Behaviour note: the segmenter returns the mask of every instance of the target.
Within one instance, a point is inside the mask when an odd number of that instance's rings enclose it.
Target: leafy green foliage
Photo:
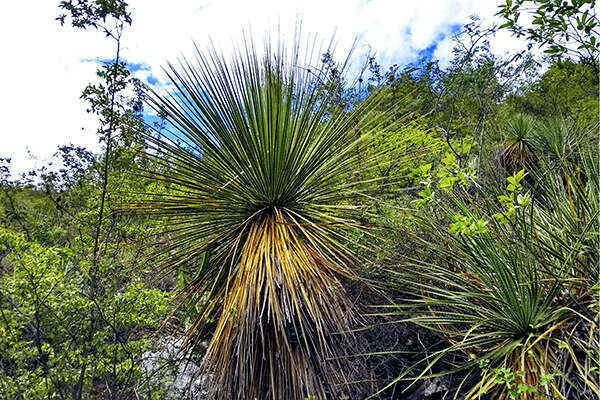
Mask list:
[[[131,25],[132,22],[131,15],[127,8],[128,4],[124,1],[120,0],[65,0],[60,2],[59,7],[68,13],[59,15],[56,19],[63,25],[70,18],[72,26],[77,28],[84,29],[91,27],[104,30],[107,35],[111,35],[111,30],[104,25],[111,19]]]
[[[546,73],[537,81],[522,88],[522,95],[508,98],[506,104],[514,106],[510,113],[524,112],[538,118],[544,119],[551,118],[560,118],[582,129],[593,127],[598,122],[599,116],[598,105],[598,74],[589,66],[582,63],[577,63],[567,60],[554,63]]]
[[[130,397],[142,389],[151,397],[160,393],[157,382],[144,382],[142,360],[144,353],[156,345],[150,338],[163,321],[172,299],[169,293],[156,287],[147,255],[146,243],[162,222],[158,219],[151,221],[119,214],[120,203],[131,201],[145,191],[166,192],[166,188],[139,178],[139,168],[149,161],[142,156],[141,83],[131,77],[125,63],[119,61],[120,39],[124,24],[132,23],[124,2],[64,2],[59,6],[68,11],[75,27],[100,29],[117,43],[115,62],[105,64],[98,72],[99,83],[87,85],[81,97],[89,102],[89,111],[100,117],[99,141],[106,144],[104,156],[97,156],[75,146],[63,146],[57,154],[59,167],[48,165],[19,181],[11,179],[8,167],[3,165],[0,198],[3,225],[0,229],[0,330],[2,334],[0,364],[0,392],[3,399],[31,399],[54,398],[69,399]],[[129,88],[138,96],[128,97]],[[66,16],[58,19],[64,24]]]
[[[77,398],[91,391],[91,387],[101,380],[111,382],[108,387],[126,392],[128,387],[142,378],[139,361],[144,351],[151,347],[146,335],[135,334],[140,329],[156,329],[170,301],[170,297],[160,290],[147,288],[142,282],[127,284],[118,292],[100,299],[89,298],[82,293],[83,276],[75,263],[75,255],[71,249],[47,247],[25,240],[25,236],[0,228],[0,264],[2,268],[0,310],[2,321],[0,325],[1,366],[0,385],[3,399],[39,399],[57,396],[64,398]],[[94,319],[100,317],[104,321],[101,325]]]
[[[521,209],[527,206],[531,203],[530,197],[526,194],[524,195],[520,193],[523,190],[522,181],[525,175],[525,170],[523,169],[506,179],[510,183],[507,187],[508,195],[504,195],[504,194],[497,196],[498,200],[503,208],[501,212],[495,213],[491,216],[500,223],[507,223],[513,220],[518,209]]]
[[[545,52],[552,57],[574,58],[582,61],[592,67],[597,75],[599,71],[598,63],[599,45],[598,41],[599,27],[595,0],[573,0],[569,1],[555,0],[506,0],[506,3],[500,6],[501,10],[498,14],[503,16],[507,22],[502,27],[509,29],[518,36],[526,36],[531,44],[536,43],[541,47],[545,47]],[[533,18],[530,25],[523,25],[518,18],[525,13],[530,14]]]

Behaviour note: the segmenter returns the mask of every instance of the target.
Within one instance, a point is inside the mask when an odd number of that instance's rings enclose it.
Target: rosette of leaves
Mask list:
[[[505,129],[505,134],[506,138],[504,147],[501,151],[499,161],[502,168],[511,174],[523,168],[531,169],[536,165],[536,145],[534,137],[535,125],[535,121],[527,115],[523,114],[517,114],[507,121]]]
[[[347,330],[354,314],[340,280],[357,278],[352,266],[358,261],[346,232],[368,229],[355,218],[360,207],[353,204],[362,185],[354,172],[368,169],[374,160],[364,160],[359,153],[363,142],[380,130],[380,125],[393,126],[376,95],[349,109],[339,109],[335,91],[327,89],[332,76],[338,81],[343,68],[334,63],[319,63],[320,54],[331,54],[310,41],[304,49],[296,39],[290,47],[266,41],[262,51],[247,39],[245,47],[236,50],[230,59],[216,50],[196,51],[194,62],[184,59],[166,70],[174,91],[168,95],[149,92],[150,105],[166,119],[167,132],[148,135],[149,155],[157,161],[148,175],[167,184],[171,193],[133,206],[140,211],[156,213],[169,218],[171,230],[164,233],[157,265],[173,270],[183,266],[192,273],[180,297],[190,306],[195,320],[188,329],[188,344],[195,346],[208,323],[214,330],[203,364],[212,375],[210,391],[221,399],[303,399],[308,396],[325,397],[340,390],[337,385],[345,371],[342,360],[332,361],[344,336],[337,333]]]

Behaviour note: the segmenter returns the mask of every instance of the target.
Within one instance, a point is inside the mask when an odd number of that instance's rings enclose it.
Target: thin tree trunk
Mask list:
[[[120,35],[116,36],[117,45],[116,56],[114,65],[114,69],[111,92],[109,123],[106,140],[106,148],[103,171],[101,201],[98,220],[94,240],[92,279],[92,287],[95,292],[96,286],[95,277],[97,269],[99,241],[104,214],[105,202],[107,191],[107,187],[109,176],[110,154],[112,138],[114,127],[115,80],[116,80],[120,54]]]
[[[485,112],[482,116],[481,123],[481,129],[478,146],[479,146],[478,152],[477,173],[477,179],[480,180],[481,178],[481,166],[483,155],[484,138],[485,134],[485,121],[486,117]]]

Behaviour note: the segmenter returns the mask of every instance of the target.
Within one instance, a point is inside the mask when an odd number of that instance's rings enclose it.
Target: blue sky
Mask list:
[[[439,43],[442,43],[448,40],[451,40],[453,35],[457,35],[461,30],[464,24],[457,23],[452,25],[451,25],[444,31],[438,33],[437,37],[435,37],[430,45],[423,49],[419,50],[416,58],[421,59],[431,60],[436,58],[436,52]],[[449,56],[445,55],[445,59],[447,60]],[[441,54],[437,54],[438,58]]]
[[[491,23],[501,0],[251,0],[237,0],[129,0],[133,21],[123,37],[122,55],[128,62],[135,76],[160,89],[167,81],[161,67],[183,54],[191,54],[194,40],[201,48],[209,45],[209,37],[215,45],[226,53],[242,40],[242,29],[250,29],[255,37],[261,37],[267,32],[275,33],[279,30],[284,37],[291,37],[298,21],[302,21],[302,32],[314,34],[326,42],[335,32],[338,54],[347,52],[354,40],[358,39],[352,65],[359,65],[370,52],[385,69],[393,64],[406,65],[421,58],[439,59],[444,64],[451,59],[452,35],[476,13]],[[63,27],[54,19],[59,13],[57,0],[39,0],[32,2],[6,2],[0,8],[4,15],[28,15],[27,25],[19,18],[8,18],[0,26],[3,53],[8,61],[0,64],[0,72],[4,78],[4,98],[2,106],[2,143],[0,157],[12,157],[15,171],[20,172],[45,164],[59,145],[71,143],[84,146],[96,151],[100,149],[95,133],[97,121],[94,116],[86,113],[86,105],[79,97],[84,87],[95,79],[95,71],[102,61],[113,58],[114,44],[100,33]],[[499,54],[523,44],[503,32],[491,44]],[[33,155],[33,159],[27,155],[27,149]]]

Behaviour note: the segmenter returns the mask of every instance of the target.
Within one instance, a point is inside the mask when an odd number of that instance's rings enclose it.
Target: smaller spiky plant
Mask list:
[[[410,289],[413,297],[390,313],[438,332],[448,340],[448,347],[429,356],[397,379],[406,379],[417,370],[418,379],[461,371],[468,374],[455,396],[478,400],[485,393],[499,399],[518,398],[529,399],[556,398],[592,399],[600,395],[595,347],[598,343],[598,258],[600,219],[598,159],[588,151],[583,153],[584,163],[576,168],[565,160],[558,169],[541,162],[534,180],[535,200],[522,183],[523,171],[509,179],[510,196],[502,194],[496,202],[496,193],[481,191],[477,205],[468,194],[452,196],[452,202],[444,207],[448,220],[421,219],[420,225],[430,239],[416,239],[434,252],[434,262],[408,259],[404,268],[396,272],[399,284]],[[453,369],[435,374],[430,371],[443,358],[451,353],[464,356],[463,362]],[[457,216],[451,232],[443,223]],[[584,168],[587,180],[580,180],[579,168]]]
[[[532,139],[537,150],[549,161],[560,162],[560,160],[569,160],[578,154],[579,143],[584,137],[581,132],[568,124],[564,119],[556,118],[551,118],[539,123],[533,132]]]
[[[535,163],[536,158],[535,153],[535,144],[533,140],[533,134],[535,130],[535,121],[527,115],[523,114],[518,114],[507,121],[505,129],[505,136],[506,134],[505,144],[500,154],[500,166],[511,174],[523,168],[531,168]]]

